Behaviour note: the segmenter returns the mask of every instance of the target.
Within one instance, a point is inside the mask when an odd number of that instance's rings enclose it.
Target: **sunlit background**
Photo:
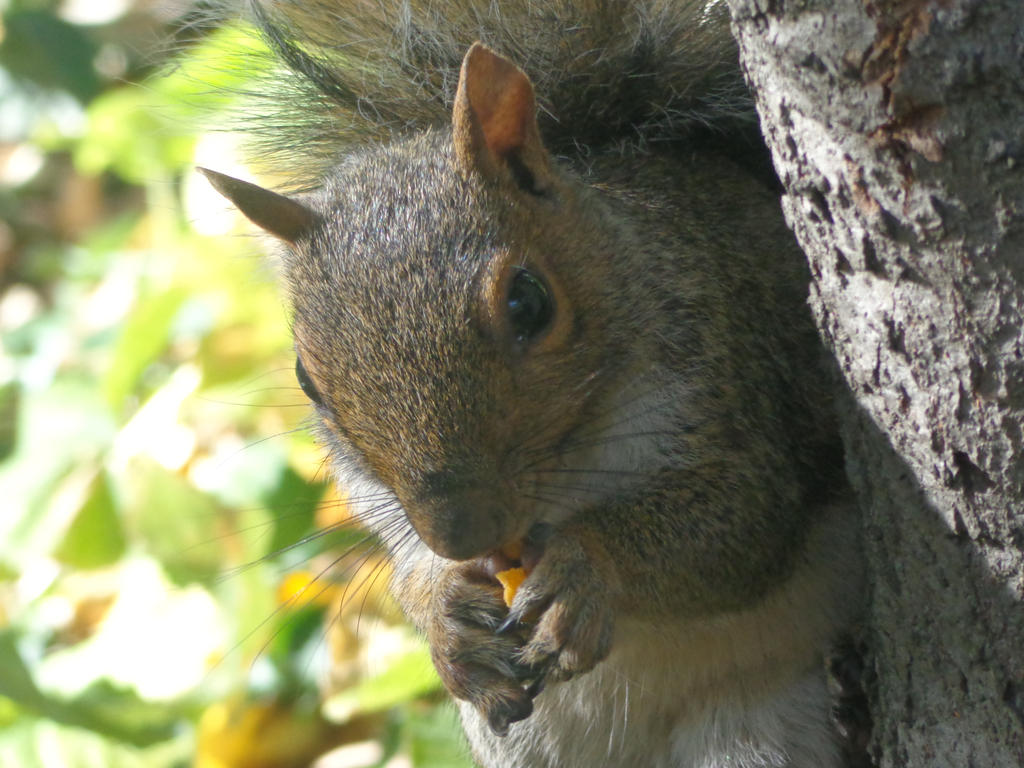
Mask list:
[[[347,521],[344,499],[326,483],[319,451],[303,428],[310,411],[294,379],[287,318],[263,244],[194,171],[195,164],[249,177],[233,134],[210,130],[234,105],[252,72],[222,65],[226,49],[261,45],[241,23],[199,28],[187,5],[133,0],[0,0],[0,768],[144,766],[261,767],[466,766],[466,752],[425,650],[384,595],[388,566]]]

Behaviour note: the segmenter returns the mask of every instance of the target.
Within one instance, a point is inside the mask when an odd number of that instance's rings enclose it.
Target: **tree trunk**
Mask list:
[[[755,90],[762,125],[784,188],[784,212],[812,266],[811,307],[853,396],[843,420],[850,478],[861,500],[870,588],[866,633],[873,676],[868,692],[874,725],[871,752],[879,767],[1024,766],[1024,340],[1024,3],[1019,0],[729,0],[744,67]]]

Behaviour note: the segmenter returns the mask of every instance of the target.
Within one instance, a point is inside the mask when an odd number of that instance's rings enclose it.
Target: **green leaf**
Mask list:
[[[15,633],[8,631],[0,632],[0,694],[22,706],[34,709],[38,709],[44,705],[45,697],[38,689],[28,669],[25,665],[15,642]]]
[[[133,236],[137,236],[140,223],[140,214],[133,210],[116,215],[97,223],[94,229],[83,235],[72,252],[64,255],[61,261],[68,277],[76,281],[101,281],[118,263],[123,264],[132,247],[131,240]]]
[[[16,702],[5,696],[0,696],[0,731],[1,731],[19,718],[21,711]]]
[[[438,706],[424,712],[411,711],[405,723],[405,733],[407,741],[407,750],[415,768],[472,768],[475,764],[472,760],[455,707],[450,704]]]
[[[328,486],[328,483],[309,483],[289,466],[282,475],[276,488],[266,497],[265,502],[273,516],[275,523],[274,537],[269,547],[269,552],[277,552],[298,542],[314,530],[316,510]]]
[[[230,620],[229,631],[233,634],[227,640],[229,650],[219,664],[222,669],[230,668],[241,678],[251,676],[253,663],[264,654],[272,651],[275,635],[283,619],[287,623],[287,618],[276,612],[275,591],[276,576],[268,563],[261,560],[244,563],[238,570],[226,572],[212,590]]]
[[[221,570],[226,542],[220,524],[220,512],[213,500],[187,483],[184,479],[147,458],[139,457],[131,463],[128,473],[130,503],[125,514],[136,526],[148,549],[177,584],[185,584],[195,581],[210,583]]]
[[[252,28],[240,24],[226,26],[213,32],[177,61],[174,70],[151,77],[141,86],[131,85],[109,91],[94,99],[88,108],[88,126],[84,135],[73,147],[76,167],[83,173],[95,175],[111,169],[126,180],[141,185],[157,180],[168,180],[192,162],[197,134],[224,120],[219,117],[235,103],[238,97],[259,73],[272,65],[266,48]]]
[[[280,440],[269,439],[255,442],[220,460],[220,470],[212,484],[205,487],[220,501],[227,506],[238,508],[251,507],[272,494],[279,485],[288,466],[287,446]]]
[[[8,381],[0,384],[0,463],[14,452],[17,439],[18,416],[21,402],[19,384],[15,381]]]
[[[266,657],[273,666],[277,675],[277,688],[283,696],[299,696],[303,690],[315,689],[322,678],[323,671],[321,662],[325,632],[325,612],[322,606],[305,606],[282,614],[274,615],[272,619],[273,628],[267,628],[271,635],[269,641],[264,642],[258,652]]]
[[[81,103],[85,103],[99,92],[100,82],[93,64],[98,48],[81,29],[42,11],[12,12],[3,19],[4,35],[0,51],[0,63],[16,76],[30,81],[45,88],[65,90],[73,94]]]
[[[131,744],[145,745],[168,739],[172,734],[178,716],[170,707],[143,703],[135,694],[119,691],[106,683],[95,686],[79,697],[66,701],[43,694],[36,685],[18,650],[13,632],[2,632],[0,636],[0,694],[20,707],[57,722],[88,729]]]
[[[126,551],[126,540],[116,502],[106,475],[100,472],[92,483],[85,501],[54,554],[58,560],[73,567],[83,569],[96,568],[116,562]]]
[[[332,696],[323,705],[324,717],[335,722],[344,722],[357,715],[379,712],[409,702],[440,689],[441,684],[430,658],[429,650],[422,644],[415,649],[399,656],[386,670]]]
[[[174,126],[164,112],[168,108],[154,92],[133,84],[106,92],[93,100],[87,111],[88,123],[85,134],[73,146],[73,155],[76,168],[85,175],[98,175],[110,169],[127,181],[141,185],[157,180],[164,182],[191,160],[195,143],[195,133],[182,125]]]
[[[115,347],[113,358],[104,383],[104,392],[108,401],[115,409],[119,409],[136,387],[142,374],[166,349],[175,317],[185,298],[183,289],[172,289],[142,298],[136,303],[134,310],[123,325]]]
[[[69,726],[47,719],[23,717],[0,731],[0,768],[37,768],[53,766],[61,768],[180,768],[189,764],[194,750],[189,732],[185,731],[168,740],[140,747],[116,740],[100,732],[90,732],[78,726]]]
[[[143,746],[163,741],[171,737],[182,714],[180,705],[144,701],[133,690],[117,687],[109,681],[101,680],[92,684],[81,694],[65,705],[66,720],[74,721],[128,743]]]
[[[65,488],[72,472],[87,472],[91,458],[99,456],[116,433],[108,408],[93,386],[70,377],[65,377],[46,390],[38,392],[27,390],[23,392],[17,445],[14,454],[0,465],[0,486],[3,490],[3,509],[0,515],[0,557],[13,564],[24,564],[36,556],[50,554],[59,543],[69,522],[68,515],[52,498]]]
[[[244,93],[244,87],[255,82],[258,77],[276,65],[276,59],[253,26],[240,21],[220,27],[188,51],[188,55],[178,61],[174,70],[153,79],[152,85],[181,109],[183,105],[200,114],[213,107],[229,106],[237,100],[235,94]]]

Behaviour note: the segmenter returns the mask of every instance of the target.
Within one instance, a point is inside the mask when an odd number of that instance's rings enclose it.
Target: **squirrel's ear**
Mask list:
[[[287,242],[294,243],[313,228],[317,219],[316,214],[297,201],[250,183],[204,168],[197,168],[210,182],[215,189],[231,201],[249,220],[269,233]]]
[[[463,58],[453,111],[453,138],[457,160],[464,173],[480,172],[489,175],[507,168],[522,187],[531,193],[542,194],[550,181],[549,161],[538,132],[534,91],[529,78],[511,62],[476,41]]]

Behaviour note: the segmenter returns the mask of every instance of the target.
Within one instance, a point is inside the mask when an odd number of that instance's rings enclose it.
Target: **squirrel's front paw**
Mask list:
[[[524,684],[536,677],[536,671],[522,662],[520,651],[526,639],[526,629],[496,633],[507,612],[497,583],[476,563],[463,563],[444,569],[436,583],[433,617],[428,632],[433,661],[444,684],[455,697],[469,702],[482,713],[495,733],[505,735],[510,724],[528,717],[533,708],[531,695],[524,689]]]
[[[520,661],[533,671],[533,682],[527,691],[532,697],[538,694],[546,681],[563,681],[590,670],[608,655],[613,634],[615,610],[619,588],[615,566],[602,546],[582,532],[561,531],[551,535],[543,544],[542,554],[528,577],[518,589],[510,607],[508,616],[498,630],[499,635],[512,634],[530,628],[529,639],[519,654]]]

